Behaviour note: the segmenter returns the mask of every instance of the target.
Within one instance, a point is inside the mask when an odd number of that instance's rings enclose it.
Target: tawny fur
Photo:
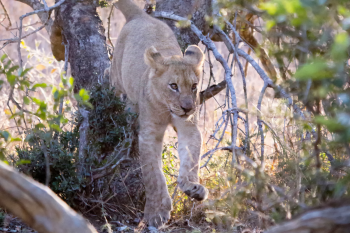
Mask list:
[[[201,144],[201,135],[198,129],[197,124],[198,90],[194,87],[200,80],[200,73],[204,57],[199,47],[195,46],[190,46],[183,55],[176,39],[171,29],[164,23],[146,14],[130,0],[119,0],[116,5],[125,15],[127,22],[123,28],[117,41],[110,71],[110,82],[116,89],[117,95],[127,94],[127,109],[139,114],[138,118],[140,127],[139,136],[139,149],[144,183],[146,190],[146,204],[144,212],[144,217],[151,226],[159,227],[168,221],[173,206],[167,189],[166,182],[162,169],[161,153],[164,133],[169,123],[177,129],[179,143],[178,150],[180,161],[180,169],[178,179],[178,185],[187,195],[198,200],[203,200],[207,198],[208,190],[199,183],[198,173]]]

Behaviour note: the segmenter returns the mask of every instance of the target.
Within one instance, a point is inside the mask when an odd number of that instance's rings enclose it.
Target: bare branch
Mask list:
[[[224,89],[226,88],[226,80],[223,81],[218,84],[214,85],[213,85],[209,87],[205,90],[199,93],[200,95],[200,104],[202,104],[209,99],[213,97],[219,93]]]
[[[210,150],[203,155],[202,155],[201,159],[203,159],[209,155],[210,155],[219,150],[224,150],[232,152],[232,147],[228,146],[224,147],[218,147],[211,150]],[[236,147],[236,150],[242,150],[244,149],[240,147]],[[204,168],[204,165],[203,166]]]
[[[350,218],[350,205],[339,205],[341,206],[333,207],[331,206],[327,208],[317,209],[309,211],[301,215],[297,218],[293,220],[275,226],[264,232],[267,233],[294,233],[309,232],[328,233],[332,233],[336,231],[339,232],[349,232]]]
[[[114,5],[112,5],[108,18],[108,25],[107,34],[108,34],[107,36],[108,40],[110,43],[114,51],[114,46],[111,40],[110,35],[110,26],[111,18],[113,13]]]
[[[37,10],[44,9],[44,11],[38,12],[37,14],[43,24],[47,21],[48,17],[48,11],[45,11],[45,7],[46,6],[39,1],[41,0],[17,0],[15,1],[21,2],[29,6],[35,10],[35,11]],[[51,34],[51,28],[53,24],[53,21],[50,17],[45,27],[49,35]]]
[[[20,17],[19,32],[17,48],[19,59],[19,63],[20,69],[22,72],[23,66],[23,65],[21,57],[20,47],[20,43],[22,39],[22,35],[23,19],[31,15],[37,14],[43,12],[47,12],[45,13],[49,14],[49,11],[56,8],[61,5],[61,4],[65,2],[65,0],[60,0],[59,2],[55,4],[51,7],[44,7],[44,9],[35,10],[35,11],[27,13],[24,15],[23,15]],[[48,20],[50,19],[50,15],[47,16]]]
[[[2,7],[4,11],[5,15],[9,22],[9,25],[6,27],[5,27],[7,31],[12,25],[11,20],[7,11],[1,0],[0,0],[0,4]]]
[[[89,128],[89,114],[90,112],[86,110],[82,107],[80,107],[79,110],[81,115],[83,119],[81,124],[79,128],[80,135],[79,146],[79,154],[78,159],[79,157],[77,172],[78,176],[79,175],[83,174],[85,158],[86,158],[86,151],[88,142],[87,133],[87,132]]]
[[[266,89],[268,85],[267,83],[264,83],[264,85],[260,93],[257,106],[258,111],[257,116],[257,122],[259,129],[259,133],[261,137],[261,165],[263,171],[264,169],[265,164],[264,151],[264,134],[262,126],[261,113],[261,105],[263,97],[265,93]]]
[[[195,33],[202,42],[202,43],[206,45],[208,49],[212,51],[214,56],[216,60],[220,62],[223,67],[225,71],[225,78],[230,94],[233,109],[233,126],[232,139],[232,143],[231,147],[236,148],[237,131],[237,127],[238,111],[236,110],[237,106],[237,103],[235,89],[233,85],[232,79],[232,69],[228,66],[227,62],[218,51],[215,45],[212,40],[202,34],[202,33],[191,21],[186,18],[175,15],[171,13],[163,12],[153,12],[153,16],[160,18],[165,18],[178,21],[187,21],[190,25],[191,30]],[[233,148],[232,155],[232,163],[236,162],[236,152]]]

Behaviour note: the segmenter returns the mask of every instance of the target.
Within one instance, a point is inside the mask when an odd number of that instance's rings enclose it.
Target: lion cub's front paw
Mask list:
[[[184,193],[190,197],[195,199],[199,201],[201,201],[207,199],[208,195],[208,189],[201,185],[202,184],[196,183],[191,183],[190,185],[186,185],[186,190],[185,188]]]
[[[158,211],[151,213],[145,214],[145,219],[150,227],[151,226],[158,228],[162,226],[167,223],[170,218],[170,211],[168,210],[158,210]]]
[[[146,204],[144,212],[144,218],[147,222],[149,226],[152,226],[158,228],[162,226],[167,223],[170,218],[170,213],[172,209],[172,205],[170,197],[168,197],[157,203],[153,203],[151,204],[146,202]]]

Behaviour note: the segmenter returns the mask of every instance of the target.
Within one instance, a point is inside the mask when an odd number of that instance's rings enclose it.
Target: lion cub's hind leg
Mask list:
[[[198,178],[200,156],[201,146],[201,134],[197,126],[196,121],[189,121],[182,118],[177,117],[173,119],[173,124],[177,130],[179,144],[178,148],[178,152],[180,159],[180,167],[178,179],[178,183],[181,190],[191,197],[199,201],[205,200],[208,195],[208,191],[203,185],[199,184],[199,176]]]

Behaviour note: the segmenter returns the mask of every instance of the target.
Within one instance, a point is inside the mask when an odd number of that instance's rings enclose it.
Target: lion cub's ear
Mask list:
[[[199,68],[202,66],[204,59],[204,55],[202,51],[199,47],[195,45],[192,45],[188,47],[185,52],[184,57],[185,62],[194,66],[196,67],[194,68]]]
[[[146,49],[146,50],[144,54],[144,60],[147,65],[155,69],[158,69],[162,67],[164,62],[164,57],[158,52],[154,46],[149,47],[151,48]]]

